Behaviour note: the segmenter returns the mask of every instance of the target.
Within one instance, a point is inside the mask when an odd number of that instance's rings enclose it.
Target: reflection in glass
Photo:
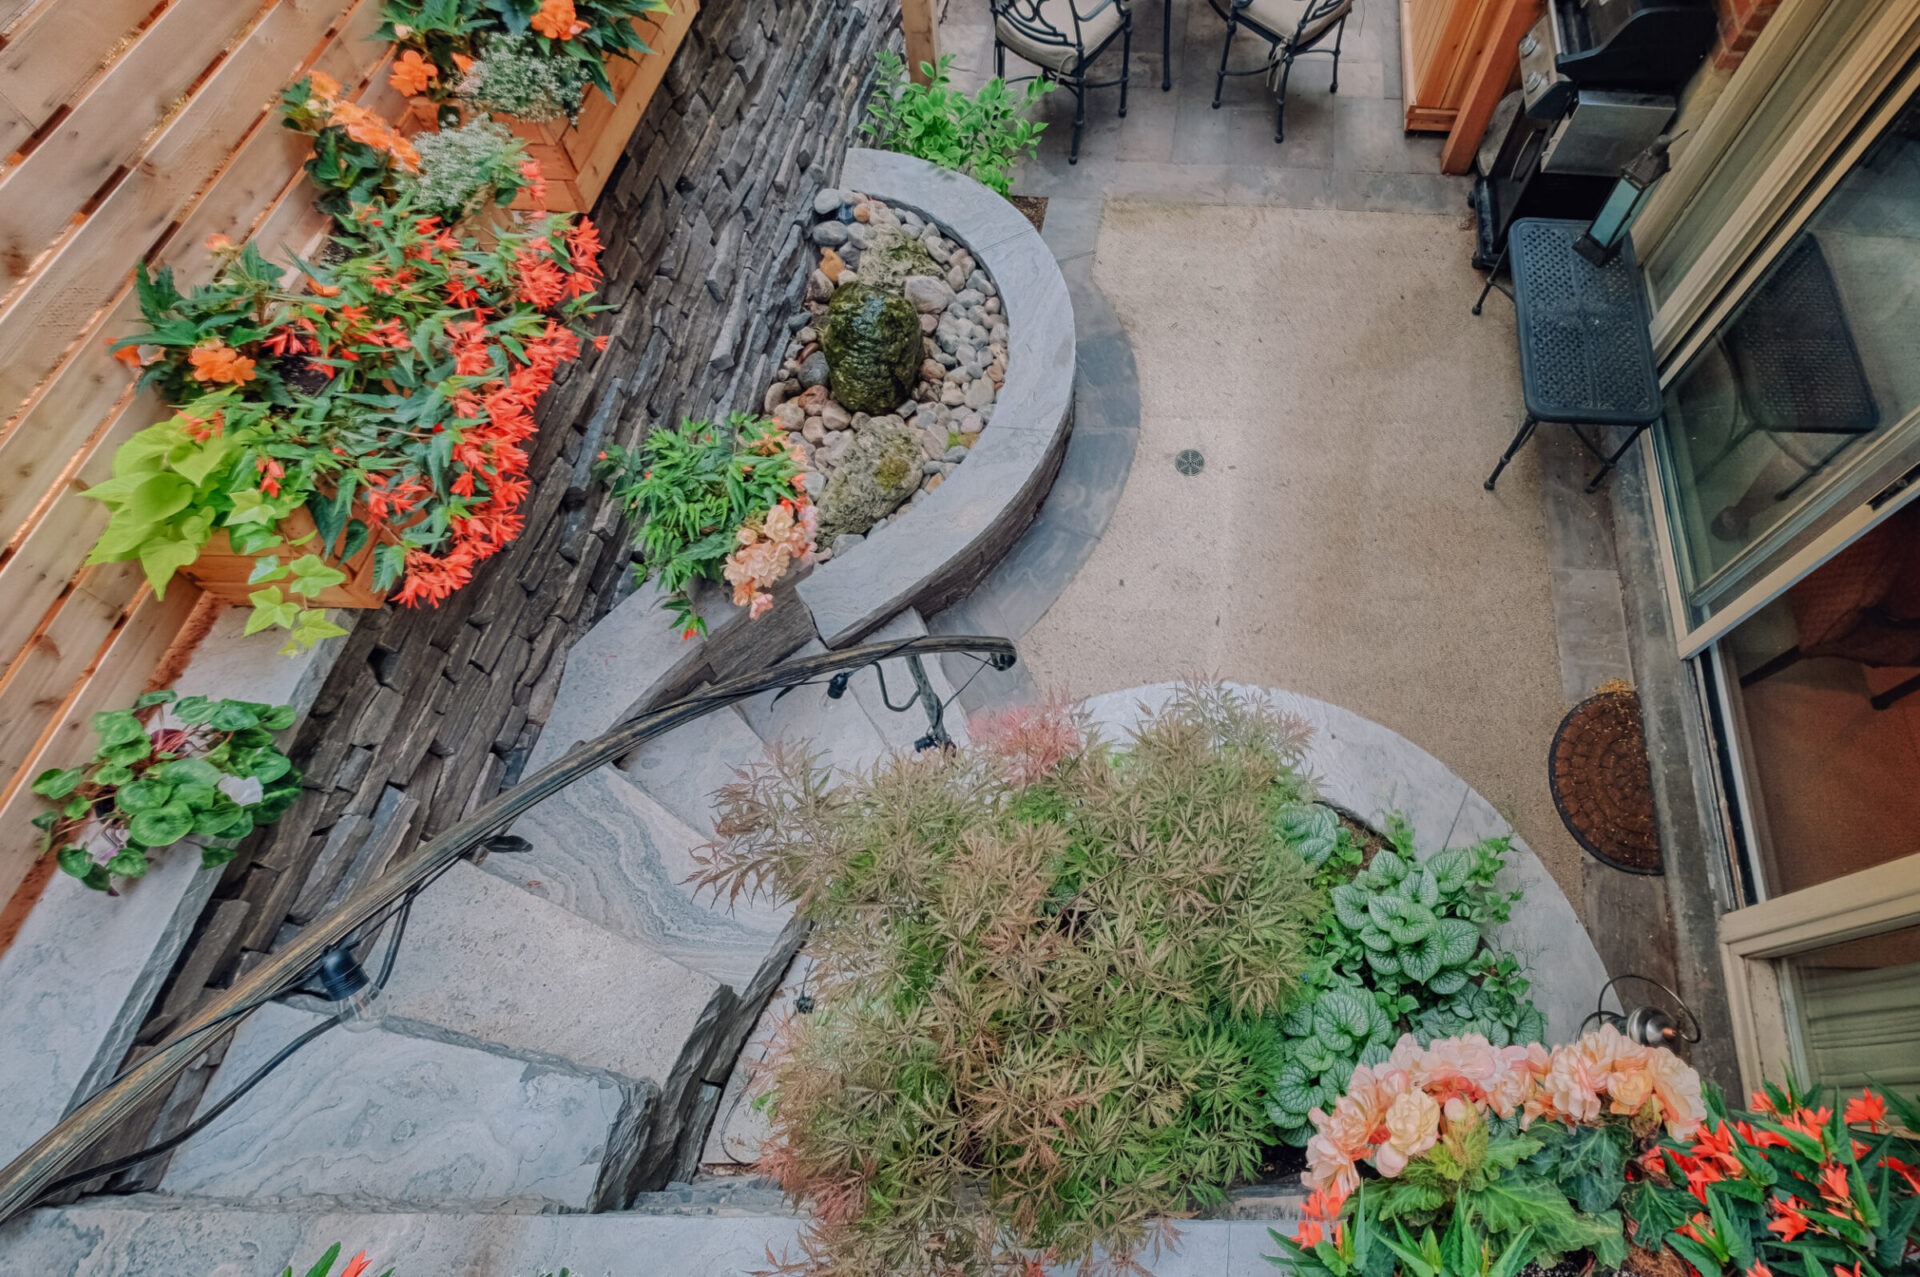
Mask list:
[[[1834,944],[1792,957],[1787,963],[1800,1034],[1801,1053],[1812,1084],[1850,1090],[1869,1084],[1909,1094],[1920,1084],[1920,926],[1909,927]]]
[[[1900,426],[1920,403],[1920,108],[1910,104],[1781,252],[1764,276],[1669,385],[1660,445],[1684,589],[1703,616],[1751,581],[1746,571],[1794,518],[1838,506],[1844,497],[1846,462]]]

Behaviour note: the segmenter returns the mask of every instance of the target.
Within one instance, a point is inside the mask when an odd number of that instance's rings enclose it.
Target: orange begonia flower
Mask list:
[[[531,27],[542,35],[558,41],[569,40],[587,29],[587,24],[577,20],[573,0],[543,0],[539,11],[531,20]]]
[[[1776,1217],[1766,1228],[1778,1234],[1783,1241],[1791,1242],[1808,1229],[1810,1222],[1792,1203],[1784,1199],[1776,1198],[1770,1203]]]
[[[463,75],[471,70],[476,63],[476,59],[458,51],[452,53],[452,57],[456,67]]]
[[[1864,1123],[1874,1132],[1879,1130],[1888,1110],[1884,1096],[1872,1091],[1863,1091],[1859,1097],[1848,1100],[1843,1111],[1843,1120],[1850,1125]]]
[[[243,384],[253,379],[255,361],[241,355],[231,347],[218,341],[195,347],[189,354],[193,377],[201,382]]]
[[[438,69],[431,63],[425,60],[417,50],[406,50],[394,63],[389,76],[389,84],[397,91],[409,97],[423,94],[438,81]]]
[[[137,346],[127,346],[114,351],[112,358],[132,368],[141,368],[143,364]]]
[[[340,1277],[358,1277],[370,1264],[365,1251],[361,1251],[351,1260],[343,1271]]]

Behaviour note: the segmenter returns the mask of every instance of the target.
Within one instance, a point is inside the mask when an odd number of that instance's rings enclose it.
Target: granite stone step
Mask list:
[[[440,1209],[512,1203],[523,1209],[596,1209],[621,1203],[654,1092],[644,1088],[383,1028],[355,1034],[337,1026],[292,1056],[210,1127],[176,1151],[161,1187],[171,1195],[256,1202],[313,1198],[351,1199],[394,1209]],[[211,1106],[291,1040],[323,1020],[323,1016],[271,1003],[255,1013],[237,1031],[201,1108]]]
[[[802,1221],[789,1212],[765,1208],[702,1214],[616,1212],[599,1214],[380,1213],[338,1205],[296,1210],[174,1205],[149,1197],[102,1199],[38,1212],[0,1228],[0,1251],[20,1272],[102,1277],[173,1273],[253,1274],[280,1271],[291,1263],[297,1273],[337,1242],[348,1256],[364,1247],[375,1273],[392,1266],[401,1277],[449,1277],[457,1273],[499,1277],[569,1270],[584,1277],[743,1277],[769,1268],[768,1255],[794,1255]],[[1141,1262],[1157,1277],[1270,1277],[1279,1271],[1264,1257],[1277,1251],[1264,1220],[1174,1220],[1168,1244],[1140,1255]],[[1065,1277],[1073,1268],[1048,1267],[1048,1277]]]
[[[505,1051],[519,1059],[605,1073],[620,1081],[657,1087],[666,1095],[683,1093],[699,1066],[733,997],[715,978],[679,964],[466,862],[458,862],[416,900],[392,974],[379,1001],[388,1022],[414,1033]]]
[[[740,703],[746,721],[764,742],[805,743],[815,751],[821,762],[847,772],[863,772],[888,749],[886,741],[855,695],[846,695],[837,700],[829,698],[825,682],[787,690],[784,694],[767,692]],[[817,640],[798,649],[793,658],[821,655],[827,650]]]
[[[904,712],[888,708],[888,699],[896,705],[912,700],[916,689],[905,657],[882,661],[879,666],[885,676],[885,696],[879,678],[873,670],[862,670],[854,675],[849,688],[878,730],[889,749],[895,752],[912,752],[916,741],[928,734],[928,720],[924,709],[916,700]],[[967,744],[965,715],[954,700],[954,689],[949,682],[939,657],[923,657],[921,663],[935,692],[946,705],[942,720],[949,735],[959,745]],[[862,645],[897,641],[928,636],[928,628],[918,612],[909,608],[860,641]]]
[[[582,918],[639,943],[682,966],[707,975],[745,996],[756,989],[762,999],[777,979],[799,938],[788,910],[762,902],[716,903],[712,892],[697,892],[686,880],[699,868],[693,852],[707,841],[614,767],[601,767],[538,805],[517,821],[512,830],[533,843],[531,853],[489,857],[484,869]]]
[[[712,838],[714,817],[713,798],[717,790],[737,780],[737,769],[764,757],[764,745],[735,707],[728,706],[678,727],[643,746],[619,762],[619,770],[703,838]]]

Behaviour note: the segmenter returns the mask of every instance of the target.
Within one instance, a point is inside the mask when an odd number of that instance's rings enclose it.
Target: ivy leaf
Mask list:
[[[264,556],[257,560],[248,577],[248,584],[259,584],[278,580],[287,575],[287,570],[281,564],[277,556]]]
[[[345,582],[348,578],[346,573],[330,565],[318,555],[308,554],[297,559],[291,564],[292,580],[288,587],[289,592],[310,599],[316,597],[327,589]]]

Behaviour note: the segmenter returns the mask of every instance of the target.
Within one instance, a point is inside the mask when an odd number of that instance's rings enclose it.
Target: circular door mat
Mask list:
[[[1556,807],[1569,831],[1585,850],[1610,867],[1633,873],[1658,875],[1663,872],[1639,702],[1636,692],[1623,688],[1605,688],[1578,705],[1559,723],[1550,750],[1550,785]]]

